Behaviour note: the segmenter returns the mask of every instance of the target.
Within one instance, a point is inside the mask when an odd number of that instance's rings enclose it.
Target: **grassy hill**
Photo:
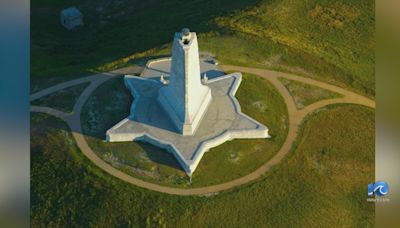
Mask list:
[[[303,1],[275,0],[228,1],[224,0],[183,1],[179,0],[163,1],[159,0],[143,1],[121,1],[66,0],[60,1],[32,0],[31,52],[32,84],[34,88],[41,88],[54,83],[95,71],[108,70],[132,63],[141,58],[161,54],[169,54],[173,33],[186,26],[199,33],[200,49],[214,53],[222,63],[254,66],[289,71],[326,81],[348,88],[369,96],[374,96],[374,63],[375,33],[374,0],[365,1],[357,0],[347,1],[307,0]],[[68,32],[59,23],[59,11],[70,5],[76,5],[84,14],[85,27],[80,31]]]

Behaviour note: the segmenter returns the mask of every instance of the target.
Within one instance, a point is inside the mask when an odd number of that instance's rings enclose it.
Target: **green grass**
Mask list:
[[[220,226],[222,221],[226,227],[244,227],[250,225],[256,227],[373,227],[374,221],[374,205],[366,201],[366,187],[368,183],[374,180],[374,113],[371,109],[359,106],[345,105],[338,105],[323,109],[316,114],[308,117],[301,127],[300,134],[292,151],[281,163],[268,172],[262,180],[226,194],[219,195],[212,199],[186,221],[191,223],[191,227],[213,227]]]
[[[374,10],[374,1],[364,1],[360,0],[344,1],[314,0],[296,1],[286,0],[280,1],[275,0],[271,1],[263,1],[248,10],[244,10],[233,14],[229,17],[222,17],[215,20],[220,27],[236,32],[248,34],[257,38],[274,42],[283,45],[295,50],[292,54],[280,58],[288,65],[295,65],[313,73],[315,77],[321,80],[334,80],[370,95],[374,95],[374,51],[375,47]],[[317,66],[311,62],[311,67],[304,64],[311,58],[323,60],[324,64]],[[335,66],[337,70],[331,71],[329,65]],[[297,59],[303,56],[305,60]],[[296,52],[300,54],[296,56]]]
[[[32,105],[48,107],[54,108],[65,112],[72,112],[74,106],[80,95],[83,91],[90,83],[82,83],[82,84],[71,87],[69,87],[48,95],[35,100],[31,103]]]
[[[294,101],[297,108],[301,109],[315,102],[326,99],[339,98],[344,96],[328,90],[327,90],[314,86],[300,82],[286,79],[284,78],[279,78],[279,79],[290,93]]]
[[[199,46],[201,50],[214,53],[219,61],[223,64],[225,64],[263,68],[292,73],[312,78],[349,89],[367,96],[373,96],[373,92],[374,88],[370,89],[363,88],[352,85],[353,80],[351,75],[332,63],[328,63],[319,57],[308,53],[303,50],[284,45],[268,39],[258,37],[253,35],[235,31],[231,33],[214,33],[204,34],[199,36]],[[374,79],[374,74],[370,74],[368,77],[372,82]]]
[[[242,83],[236,95],[240,103],[243,112],[264,124],[270,129],[271,139],[252,139],[231,141],[212,149],[204,155],[194,175],[192,184],[188,186],[188,179],[175,158],[164,150],[146,143],[138,142],[130,142],[110,143],[104,141],[106,131],[128,115],[132,99],[124,86],[121,78],[107,82],[96,90],[84,106],[82,117],[83,129],[90,147],[103,159],[117,168],[131,175],[148,181],[176,187],[196,187],[222,183],[245,175],[255,170],[273,156],[279,150],[285,139],[287,134],[288,116],[286,106],[283,99],[274,87],[266,80],[253,75],[244,74]]]
[[[93,72],[113,69],[134,63],[138,60],[161,54],[168,54],[173,33],[185,25],[198,33],[200,49],[215,54],[221,63],[260,67],[292,72],[335,84],[368,96],[373,97],[375,92],[374,67],[375,32],[374,1],[370,0],[366,1],[356,0],[348,1],[308,0],[304,1],[276,0],[229,1],[225,0],[184,1],[174,0],[166,2],[161,0],[126,2],[122,1],[116,2],[87,0],[83,1],[65,0],[56,2],[52,1],[34,0],[31,5],[32,11],[32,47],[32,88],[43,88],[53,84]],[[58,14],[61,9],[74,4],[82,10],[85,17],[85,28],[76,32],[68,32],[59,23]],[[174,5],[173,13],[169,10]]]
[[[143,227],[149,227],[153,224],[157,224],[164,219],[170,224],[175,222],[172,216],[177,216],[185,211],[183,204],[188,206],[199,200],[195,198],[181,198],[147,191],[123,182],[108,175],[94,165],[80,152],[72,138],[69,128],[60,120],[44,114],[32,113],[31,118],[31,222],[32,227],[111,227],[126,227],[130,226]],[[163,214],[160,210],[164,209],[167,214]],[[158,205],[157,209],[153,205]]]
[[[323,109],[308,117],[300,130],[300,136],[297,140],[294,148],[281,163],[274,167],[261,179],[250,184],[209,197],[178,197],[145,190],[121,181],[106,174],[93,165],[76,147],[66,126],[61,121],[43,114],[32,114],[31,129],[31,221],[33,227],[56,226],[81,227],[95,226],[116,227],[150,227],[166,225],[168,227],[246,227],[250,226],[261,227],[374,227],[374,204],[366,201],[366,185],[374,179],[374,110],[360,106],[348,105],[336,105]]]

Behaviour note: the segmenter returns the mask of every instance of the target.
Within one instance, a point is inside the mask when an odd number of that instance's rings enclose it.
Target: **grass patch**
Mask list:
[[[31,103],[32,105],[48,107],[54,108],[64,112],[72,112],[75,104],[78,99],[80,95],[83,91],[90,83],[83,83],[78,85],[66,88],[35,100]]]
[[[290,0],[276,1],[269,1],[265,0],[250,9],[237,12],[228,17],[217,18],[215,22],[221,27],[236,32],[244,33],[262,39],[271,41],[288,47],[294,50],[293,54],[300,53],[307,62],[310,57],[322,60],[324,64],[320,66],[313,64],[309,67],[301,60],[291,54],[283,57],[282,61],[290,65],[296,65],[303,68],[307,68],[318,74],[314,76],[325,80],[336,80],[371,96],[374,92],[374,62],[375,36],[374,1],[364,1],[358,0],[346,1],[342,0],[333,2],[328,0],[310,0],[294,2]],[[329,64],[335,66],[337,70],[324,73],[323,68],[329,68]]]
[[[297,108],[301,109],[307,106],[320,100],[328,99],[337,98],[343,97],[343,95],[327,90],[311,85],[304,83],[283,78],[279,78],[279,79],[290,93],[294,101]]]
[[[374,227],[374,204],[366,201],[366,185],[374,180],[374,111],[363,106],[345,105],[335,105],[320,110],[307,118],[300,130],[300,135],[293,149],[284,160],[258,181],[214,196],[204,197],[180,197],[148,191],[126,183],[108,175],[91,163],[79,150],[70,136],[69,130],[63,122],[47,115],[32,113],[31,118],[31,226],[110,227],[150,227],[163,225],[175,227],[218,227],[222,226],[237,227],[271,227],[280,226],[289,227],[298,226],[329,227],[333,224],[343,227]]]
[[[286,45],[278,43],[269,39],[263,38],[249,34],[235,31],[230,33],[213,33],[203,34],[199,36],[199,45],[200,49],[206,51],[214,53],[216,57],[222,64],[226,64],[270,69],[285,72],[292,73],[312,78],[352,90],[365,95],[371,96],[367,90],[356,88],[351,85],[352,80],[350,75],[333,63],[328,63],[322,59],[314,55],[308,53],[300,49],[296,49]]]
[[[45,114],[32,113],[31,118],[31,186],[30,190],[31,202],[31,223],[33,227],[83,227],[97,227],[101,226],[110,227],[152,227],[156,225],[171,224],[176,224],[176,219],[187,210],[182,205],[191,207],[201,199],[193,197],[184,198],[147,191],[110,176],[90,162],[78,149],[66,124],[60,120]]]
[[[242,107],[242,111],[270,128],[271,139],[260,139],[234,140],[212,149],[205,154],[193,176],[193,184],[188,186],[188,179],[175,158],[164,150],[146,143],[138,142],[127,142],[111,143],[103,141],[106,131],[128,115],[132,99],[124,86],[121,78],[107,82],[96,90],[84,106],[82,117],[83,129],[88,143],[97,154],[112,165],[133,176],[161,184],[181,187],[193,187],[210,185],[224,182],[238,178],[253,171],[272,157],[278,151],[287,135],[288,116],[286,106],[283,99],[274,87],[266,80],[252,75],[244,74],[242,83],[236,95]]]
[[[374,205],[366,201],[366,187],[374,178],[374,111],[363,106],[345,105],[337,105],[322,109],[307,118],[300,130],[300,135],[290,154],[279,164],[266,174],[262,181],[251,184],[245,188],[240,188],[230,193],[217,196],[211,200],[193,215],[190,220],[192,227],[209,227],[220,226],[222,217],[225,226],[232,227],[254,226],[259,227],[298,227],[329,227],[333,224],[343,227],[374,227]]]

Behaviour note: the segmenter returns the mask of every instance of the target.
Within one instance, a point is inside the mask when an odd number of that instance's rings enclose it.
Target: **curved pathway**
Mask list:
[[[71,113],[66,113],[47,107],[31,106],[31,112],[43,112],[57,117],[65,121],[70,127],[77,144],[82,152],[86,156],[99,167],[108,173],[120,179],[140,187],[164,193],[179,195],[203,195],[217,192],[235,187],[252,181],[260,177],[272,167],[281,161],[290,150],[296,138],[300,124],[306,115],[318,109],[327,105],[339,103],[353,103],[375,108],[375,101],[362,96],[339,87],[315,80],[291,74],[262,69],[227,65],[222,65],[221,68],[225,71],[236,71],[249,73],[257,75],[267,79],[276,87],[284,99],[288,109],[289,119],[289,128],[287,137],[283,145],[274,157],[265,163],[255,171],[243,177],[224,183],[210,186],[188,189],[176,188],[164,186],[147,182],[129,175],[113,167],[98,157],[88,145],[82,132],[80,115],[84,104],[94,90],[101,84],[115,76],[121,75],[113,72],[94,75],[62,83],[38,92],[31,95],[30,101],[32,101],[62,89],[86,82],[90,82],[90,84],[82,93],[78,99]],[[284,86],[278,79],[280,77],[301,82],[323,88],[343,95],[343,98],[329,99],[316,102],[299,110],[296,107],[292,97]]]

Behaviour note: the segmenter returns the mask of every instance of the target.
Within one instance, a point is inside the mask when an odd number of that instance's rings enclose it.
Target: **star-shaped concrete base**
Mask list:
[[[133,76],[125,76],[125,83],[132,93],[134,100],[131,107],[131,115],[107,131],[107,141],[112,142],[131,141],[135,140],[145,141],[165,149],[173,154],[177,159],[187,174],[191,176],[206,151],[227,141],[237,138],[269,138],[268,128],[241,112],[240,104],[234,96],[241,82],[242,77],[240,73],[235,73],[209,80],[206,85],[211,88],[212,96],[212,101],[195,134],[190,136],[184,136],[178,133],[168,116],[157,101],[158,90],[164,85],[158,80],[144,78]]]

